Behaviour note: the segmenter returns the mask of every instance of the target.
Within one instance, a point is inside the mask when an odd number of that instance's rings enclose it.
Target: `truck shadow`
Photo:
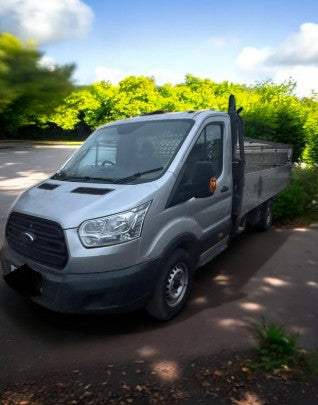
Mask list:
[[[195,315],[199,311],[206,308],[212,308],[223,304],[230,301],[234,301],[242,298],[247,295],[241,290],[249,281],[274,254],[287,239],[290,235],[290,231],[278,231],[273,229],[267,232],[262,232],[248,231],[234,239],[228,249],[217,257],[213,261],[198,269],[195,281],[195,293],[187,308],[187,316]]]
[[[293,231],[279,231],[272,228],[269,232],[263,233],[248,231],[233,240],[229,248],[215,259],[197,271],[195,278],[195,284],[193,293],[189,303],[180,315],[168,323],[163,323],[152,320],[144,311],[138,311],[128,314],[118,315],[96,316],[62,315],[41,308],[30,303],[3,286],[3,292],[0,297],[0,303],[3,311],[21,328],[29,329],[32,334],[36,332],[49,340],[61,340],[68,339],[67,335],[77,333],[71,338],[79,341],[84,339],[88,335],[101,335],[110,336],[134,333],[156,329],[179,324],[208,308],[215,308],[227,302],[234,301],[242,298],[246,295],[242,289],[248,282],[259,271],[262,266],[284,243]]]

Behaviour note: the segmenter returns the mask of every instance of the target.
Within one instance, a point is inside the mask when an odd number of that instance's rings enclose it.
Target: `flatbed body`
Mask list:
[[[291,158],[292,156],[292,147],[289,145],[259,140],[247,139],[244,140],[245,164],[244,176],[245,178],[245,184],[243,198],[242,213],[245,214],[254,209],[266,201],[272,198],[286,188],[290,181],[290,175],[292,164]]]

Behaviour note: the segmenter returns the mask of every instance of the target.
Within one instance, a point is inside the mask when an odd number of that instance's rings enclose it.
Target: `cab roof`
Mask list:
[[[155,111],[151,113],[142,114],[137,116],[125,119],[114,121],[101,126],[100,128],[110,125],[119,124],[123,124],[135,122],[159,120],[186,119],[200,120],[204,118],[216,116],[220,116],[227,117],[228,115],[227,113],[215,110],[197,110],[199,111],[189,110],[191,111],[177,112],[173,112]]]

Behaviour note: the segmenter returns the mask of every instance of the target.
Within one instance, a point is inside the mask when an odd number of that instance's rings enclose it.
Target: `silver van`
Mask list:
[[[9,285],[43,307],[65,313],[100,313],[129,311],[143,307],[155,318],[165,320],[172,318],[180,312],[191,292],[195,269],[209,261],[227,247],[232,236],[244,229],[246,223],[262,229],[270,227],[272,219],[271,198],[288,185],[291,165],[291,147],[284,145],[243,139],[242,123],[232,96],[228,113],[209,110],[172,113],[157,112],[111,123],[97,129],[55,175],[24,192],[15,203],[9,214],[5,232],[5,241],[1,251],[1,260],[5,279]]]

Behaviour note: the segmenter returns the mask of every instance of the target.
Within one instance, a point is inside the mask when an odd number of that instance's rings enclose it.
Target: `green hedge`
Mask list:
[[[299,165],[294,167],[292,171],[292,177],[290,185],[281,193],[276,198],[274,201],[274,215],[275,219],[291,219],[300,216],[307,216],[317,212],[318,215],[318,166],[304,166]]]
[[[75,126],[74,129],[68,130],[63,129],[59,127],[53,123],[48,123],[45,127],[41,127],[36,125],[32,125],[22,126],[13,133],[1,136],[0,132],[0,140],[40,140],[49,141],[60,140],[81,141],[85,140],[91,133],[92,129],[88,127],[85,123],[81,122]],[[1,120],[0,125],[1,127]]]

